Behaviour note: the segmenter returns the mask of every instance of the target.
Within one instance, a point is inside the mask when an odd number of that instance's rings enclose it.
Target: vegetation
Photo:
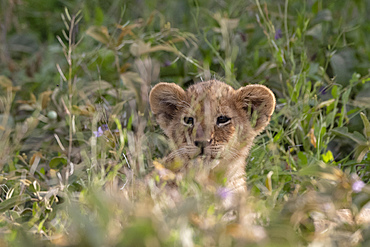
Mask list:
[[[358,214],[370,199],[370,122],[370,32],[369,1],[278,0],[230,1],[161,1],[157,0],[127,1],[59,1],[41,0],[36,4],[29,0],[17,1],[1,0],[0,30],[0,246],[273,246],[304,246],[315,243],[324,243],[329,246],[369,246],[369,225],[360,223]],[[250,219],[241,222],[227,220],[215,188],[204,186],[192,174],[177,183],[184,199],[177,206],[164,191],[164,185],[174,178],[157,162],[169,151],[166,139],[155,122],[148,105],[148,95],[151,87],[160,81],[174,82],[184,87],[198,81],[217,78],[237,88],[248,83],[264,84],[274,91],[277,98],[277,107],[269,127],[258,139],[247,162],[246,171],[249,194],[242,202],[240,207]],[[330,234],[315,232],[314,219],[335,223]],[[336,210],[345,208],[351,211],[350,221],[337,221]]]

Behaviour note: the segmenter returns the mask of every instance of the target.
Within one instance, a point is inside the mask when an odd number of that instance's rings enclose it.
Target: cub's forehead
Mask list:
[[[235,90],[230,86],[222,82],[218,81],[208,81],[196,84],[188,88],[186,92],[189,106],[185,111],[190,114],[200,116],[208,115],[211,116],[220,114],[228,111],[230,116],[231,112],[234,107],[234,98]]]
[[[222,82],[216,80],[212,80],[210,81],[197,83],[188,88],[187,92],[187,96],[192,99],[196,98],[197,99],[207,99],[210,101],[214,101],[227,100],[231,98],[234,94],[235,90],[230,86]]]

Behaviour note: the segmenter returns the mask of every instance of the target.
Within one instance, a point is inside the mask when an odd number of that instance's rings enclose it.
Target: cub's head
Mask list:
[[[175,150],[169,156],[169,158],[176,159],[180,159],[185,162],[192,159],[199,158],[205,161],[221,160],[228,162],[238,159],[243,159],[247,156],[255,136],[259,133],[267,126],[275,107],[275,98],[272,92],[267,87],[260,85],[249,85],[236,90],[222,82],[214,80],[195,84],[185,91],[179,86],[173,83],[159,83],[151,90],[150,97],[150,105],[158,123],[168,137],[175,146]]]

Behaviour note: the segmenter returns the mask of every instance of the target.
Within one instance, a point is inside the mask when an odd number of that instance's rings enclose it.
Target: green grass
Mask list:
[[[17,2],[1,0],[0,29],[0,246],[293,246],[305,246],[321,238],[315,233],[313,219],[315,212],[322,212],[321,218],[335,221],[330,210],[349,208],[355,216],[370,199],[369,172],[370,152],[370,42],[369,2],[363,1],[238,1],[88,1],[43,1],[39,6],[28,0]],[[159,180],[158,169],[153,171],[153,161],[158,160],[168,152],[168,143],[149,110],[148,95],[151,87],[161,81],[174,82],[183,87],[215,77],[237,88],[250,83],[264,84],[274,91],[278,105],[267,130],[258,137],[247,161],[246,174],[249,196],[241,201],[240,209],[253,219],[240,224],[225,220],[225,212],[212,186],[206,186],[191,173],[177,184],[183,197],[177,206],[162,188],[171,178]],[[362,235],[356,246],[368,246],[370,225],[340,223],[332,235],[325,237],[327,245],[344,244],[343,236],[350,240]]]

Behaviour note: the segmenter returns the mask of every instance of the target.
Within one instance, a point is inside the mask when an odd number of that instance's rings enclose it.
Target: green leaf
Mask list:
[[[301,161],[303,165],[307,165],[308,164],[308,160],[306,154],[300,151],[299,153],[298,151],[298,157]]]
[[[329,22],[333,20],[331,10],[329,9],[324,9],[320,11],[319,11],[313,21],[313,22],[317,23],[324,22]]]
[[[279,140],[284,132],[284,129],[282,129],[274,136],[273,141],[276,142]]]
[[[366,138],[360,133],[356,131],[354,131],[353,134],[354,137],[360,140],[362,140],[362,142],[367,142]]]
[[[341,84],[345,85],[351,80],[354,68],[354,64],[358,63],[356,58],[354,50],[350,49],[346,49],[338,52],[332,56],[330,60],[330,64],[333,70],[336,77],[336,81]]]
[[[19,205],[31,200],[31,198],[29,195],[23,194],[22,195],[14,196],[0,203],[0,212],[4,212],[9,209],[14,207],[15,206]]]
[[[365,114],[361,112],[360,115],[362,119],[364,126],[364,135],[368,138],[370,138],[370,123],[368,119],[366,118]]]
[[[357,162],[361,162],[364,158],[366,154],[370,151],[370,146],[368,145],[359,145],[356,149],[354,155],[356,159]]]
[[[101,25],[103,23],[104,19],[104,15],[103,10],[99,7],[95,7],[95,21],[96,25]]]
[[[319,175],[319,174],[322,170],[322,169],[319,165],[315,164],[311,165],[306,166],[298,171],[298,175],[301,176],[315,176]]]
[[[324,127],[321,127],[320,134],[321,137],[325,135],[326,133],[326,129],[327,131],[326,127],[322,126]]]
[[[308,30],[307,30],[306,34],[307,36],[311,36],[318,40],[321,40],[323,35],[321,34],[323,33],[322,28],[322,24],[320,24],[322,23],[318,24],[314,26]]]
[[[331,95],[332,93],[333,98],[338,98],[339,97],[339,93],[338,86],[335,85],[335,87],[334,85],[331,91]]]
[[[331,131],[335,134],[339,135],[344,136],[354,141],[359,144],[365,144],[367,140],[366,139],[366,138],[359,133],[358,132],[350,133],[348,132],[348,128],[346,127],[339,127],[332,130]]]
[[[52,159],[51,160],[49,163],[49,167],[52,169],[59,169],[63,167],[63,166],[67,164],[67,162],[66,158],[62,157],[56,157]]]
[[[347,91],[346,89],[342,95],[342,100],[343,102],[341,103],[346,104],[348,103],[346,102],[348,102],[351,91],[351,89],[347,89]]]

